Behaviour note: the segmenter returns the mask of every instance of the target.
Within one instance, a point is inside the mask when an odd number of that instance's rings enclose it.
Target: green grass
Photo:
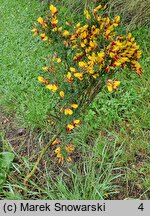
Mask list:
[[[138,0],[108,0],[109,10],[109,12],[114,14],[117,13],[124,19],[124,23],[128,23],[127,28],[131,30],[131,29],[135,29],[138,25],[138,27],[143,26],[150,26],[150,11],[149,0],[142,0],[144,1]]]
[[[118,73],[117,79],[121,80],[121,85],[118,92],[111,94],[105,89],[101,92],[87,110],[83,120],[82,126],[72,135],[73,141],[77,147],[77,152],[75,156],[76,163],[72,165],[71,164],[60,167],[52,163],[54,158],[51,151],[45,156],[46,164],[39,166],[38,173],[30,182],[31,186],[27,192],[22,183],[27,170],[32,168],[37,155],[36,151],[41,149],[45,142],[46,134],[50,129],[49,125],[46,123],[47,115],[53,104],[54,99],[49,96],[38,83],[37,78],[42,72],[41,68],[44,64],[49,53],[49,49],[36,38],[32,38],[31,31],[33,27],[33,23],[40,15],[44,15],[47,10],[47,0],[43,3],[36,0],[28,1],[30,0],[20,1],[2,0],[1,6],[2,18],[0,25],[1,33],[0,41],[2,52],[1,59],[1,67],[0,104],[3,109],[2,116],[8,116],[13,115],[12,120],[14,124],[10,124],[7,129],[3,124],[1,135],[2,150],[13,151],[15,155],[15,160],[12,165],[10,174],[1,191],[1,199],[117,199],[133,198],[142,199],[148,199],[150,188],[150,164],[149,128],[150,130],[149,101],[148,93],[149,89],[149,41],[148,30],[146,27],[134,31],[133,34],[143,50],[143,56],[141,63],[144,70],[144,75],[140,78],[129,70],[123,73]],[[23,140],[15,141],[22,147],[16,152],[8,136],[10,130],[19,127],[26,127],[30,133],[30,145],[37,145],[35,151],[33,146],[31,154],[33,158],[29,158],[26,152],[21,156],[26,142]],[[69,4],[67,10],[64,4],[61,11],[72,19],[80,9],[79,1],[72,2],[68,0]],[[67,2],[56,3],[59,5]],[[77,20],[82,19],[77,16]]]
[[[33,27],[33,23],[41,13],[42,10],[44,14],[45,4],[42,4],[38,1],[32,1],[14,2],[7,0],[9,1],[2,1],[1,6],[2,15],[1,28],[2,35],[0,39],[2,52],[1,59],[1,74],[2,78],[1,83],[1,88],[0,92],[1,96],[1,104],[6,104],[9,108],[17,113],[22,113],[21,119],[23,117],[26,123],[33,127],[40,124],[42,126],[44,118],[47,112],[48,108],[49,96],[43,94],[40,90],[37,78],[43,65],[44,56],[45,58],[48,53],[48,49],[44,46],[37,40],[32,38],[31,30]],[[30,119],[32,119],[32,123],[31,125]]]

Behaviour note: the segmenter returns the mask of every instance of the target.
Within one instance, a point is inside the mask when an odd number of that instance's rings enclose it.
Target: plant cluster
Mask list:
[[[40,17],[36,20],[35,27],[32,31],[34,36],[39,35],[42,41],[46,41],[52,50],[49,59],[49,64],[42,68],[45,73],[45,77],[39,75],[38,79],[45,87],[48,94],[51,93],[55,95],[55,103],[51,112],[49,121],[57,131],[62,131],[58,138],[53,143],[57,147],[53,150],[59,162],[63,164],[64,160],[71,161],[71,155],[74,151],[75,147],[72,142],[72,134],[75,128],[79,127],[82,113],[86,110],[89,105],[106,84],[109,92],[117,91],[121,81],[114,77],[117,71],[122,72],[124,68],[128,67],[140,77],[142,74],[142,69],[140,64],[138,61],[141,56],[141,51],[136,43],[134,38],[130,32],[125,36],[117,33],[116,29],[120,24],[120,17],[118,16],[112,19],[104,14],[105,7],[99,6],[89,10],[84,9],[84,16],[81,22],[75,23],[67,21],[63,24],[56,7],[51,4],[49,10],[49,15],[44,18]],[[55,126],[57,123],[57,129]]]

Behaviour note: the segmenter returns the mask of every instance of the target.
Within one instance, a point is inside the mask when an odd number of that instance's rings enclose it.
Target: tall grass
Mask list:
[[[3,188],[3,193],[1,193],[1,198],[14,199],[54,199],[81,200],[79,199],[87,200],[91,199],[93,200],[106,199],[110,197],[114,194],[118,194],[119,188],[112,184],[115,179],[121,177],[120,173],[122,168],[115,166],[116,162],[120,156],[122,152],[122,145],[118,148],[116,144],[117,142],[117,138],[111,147],[106,143],[101,143],[101,136],[95,139],[95,143],[93,143],[93,148],[81,142],[82,148],[82,158],[75,165],[71,165],[62,167],[57,166],[56,168],[52,165],[47,156],[46,158],[47,162],[43,168],[38,170],[40,174],[40,179],[38,173],[38,177],[34,176],[34,181],[30,180],[30,187],[27,191],[21,183],[21,179],[23,179],[24,175],[24,169],[30,169],[31,164],[28,160],[24,158],[24,164],[22,168],[15,163],[13,165],[13,170],[10,177],[11,181],[11,185],[8,181]],[[17,172],[18,179],[13,179],[13,175],[16,175]],[[111,151],[112,155],[111,157],[109,151]]]
[[[117,14],[121,16],[124,22],[125,23],[127,24],[127,28],[130,29],[132,29],[141,26],[150,26],[150,5],[149,0],[109,0],[111,1],[107,1],[109,6],[109,13]]]

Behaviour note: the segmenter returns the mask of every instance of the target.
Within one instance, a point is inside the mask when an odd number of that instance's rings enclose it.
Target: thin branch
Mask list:
[[[33,175],[36,171],[38,166],[42,159],[45,154],[50,146],[55,140],[59,135],[61,132],[62,131],[58,132],[56,135],[55,134],[52,138],[46,145],[42,150],[39,156],[38,157],[36,162],[33,168],[26,176],[24,180],[24,186],[27,187],[27,184],[29,180]]]

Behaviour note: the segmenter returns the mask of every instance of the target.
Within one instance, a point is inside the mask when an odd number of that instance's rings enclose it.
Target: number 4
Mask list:
[[[141,203],[138,208],[139,210],[143,211],[144,210],[143,203]]]

